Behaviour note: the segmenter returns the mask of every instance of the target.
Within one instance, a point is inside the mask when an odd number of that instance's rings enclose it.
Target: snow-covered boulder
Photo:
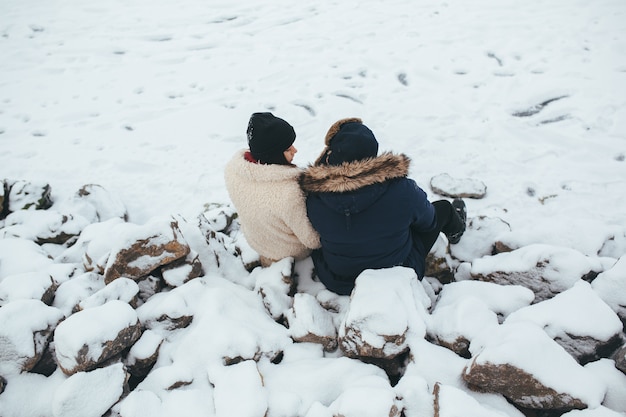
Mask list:
[[[53,264],[53,260],[48,256],[42,248],[33,242],[25,239],[8,237],[0,240],[0,281],[2,281],[5,277],[16,274],[28,272],[35,272],[44,269]]]
[[[190,251],[189,245],[184,239],[176,221],[172,219],[154,218],[147,223],[141,226],[126,224],[124,230],[118,230],[121,234],[116,237],[104,273],[106,284],[122,276],[137,280],[146,276],[159,267],[185,257]]]
[[[322,307],[317,299],[311,295],[306,293],[295,293],[292,307],[287,313],[287,320],[289,327],[289,333],[295,342],[302,342],[317,343],[322,345],[326,351],[332,351],[336,349],[338,345],[337,338],[337,329],[334,322],[332,313]]]
[[[65,374],[71,375],[81,371],[87,371],[97,368],[101,363],[123,351],[137,341],[141,335],[142,329],[135,310],[126,303],[118,300],[113,300],[101,306],[86,309],[70,316],[57,327],[54,336],[56,358],[59,365]]]
[[[372,375],[360,379],[354,384],[343,391],[336,400],[335,400],[327,407],[332,416],[359,417],[368,415],[379,416],[400,417],[402,412],[402,407],[401,402],[397,397],[395,392],[391,387],[387,379],[376,375]]]
[[[471,275],[473,279],[507,285],[522,285],[532,290],[535,294],[535,302],[546,300],[571,287],[580,279],[603,270],[603,263],[597,258],[592,258],[572,249],[541,244],[533,244],[510,252],[484,257],[473,261],[471,267]]]
[[[592,282],[592,287],[598,294],[618,315],[626,327],[626,255],[620,258],[611,268],[599,274]]]
[[[493,409],[501,411],[506,415],[512,417],[523,417],[523,414],[500,393],[477,391],[470,390],[462,377],[469,360],[461,357],[449,349],[429,342],[423,339],[416,339],[411,342],[411,358],[402,377],[398,383],[398,386],[404,385],[406,378],[410,381],[420,378],[425,380],[431,391],[437,383],[459,389],[475,399],[481,404]],[[419,414],[415,417],[421,417],[425,414]]]
[[[238,215],[234,206],[226,204],[216,203],[211,203],[206,206],[206,210],[201,215],[208,223],[210,228],[216,232],[221,232],[228,234],[234,222]]]
[[[253,278],[255,283],[254,291],[258,293],[262,299],[266,309],[272,318],[277,321],[282,321],[293,303],[293,294],[295,293],[296,285],[294,277],[294,258],[288,257],[272,264],[266,268],[256,268],[251,274],[251,278]]]
[[[374,390],[385,389],[389,392],[386,400],[395,395],[384,372],[378,367],[345,357],[335,358],[302,359],[296,361],[284,362],[277,365],[267,362],[262,362],[258,365],[268,397],[268,407],[272,415],[281,416],[335,416],[341,414],[328,411],[328,407],[344,394],[356,389],[359,393],[358,398],[349,401],[355,407],[360,406],[361,415],[388,415],[384,413],[363,413],[363,407],[378,407],[381,397],[377,395],[370,398],[365,394],[367,386]],[[348,397],[344,397],[345,402],[335,403],[333,407],[341,408],[343,403],[343,409],[347,410],[349,406]],[[353,404],[356,400],[360,404]],[[350,417],[356,415],[351,412]]]
[[[625,374],[626,374],[626,345],[625,343],[613,356],[614,361],[615,359],[615,364],[616,368],[620,370]]]
[[[266,360],[275,361],[282,356],[285,347],[293,344],[286,328],[282,325],[275,322],[267,313],[262,300],[257,293],[241,287],[219,277],[211,277],[211,279],[195,279],[169,293],[175,293],[194,312],[193,321],[184,332],[184,337],[179,338],[174,352],[170,351],[169,354],[172,360],[187,361],[189,357],[197,357],[200,362],[189,367],[195,372],[197,367],[207,363],[217,363],[229,365],[249,360]],[[197,354],[200,348],[202,354]],[[162,349],[169,347],[165,344]],[[151,299],[146,305],[152,303]]]
[[[512,312],[518,309],[529,305],[534,299],[534,293],[526,288],[515,285],[500,285],[488,282],[468,280],[455,282],[445,285],[440,292],[434,308],[428,330],[429,337],[437,343],[450,349],[464,357],[469,357],[469,344],[473,338],[488,327],[497,325]]]
[[[64,316],[59,309],[49,306],[38,300],[16,300],[0,308],[0,375],[7,376],[25,371],[31,371],[42,357],[58,324],[63,320]]]
[[[626,375],[616,368],[614,361],[609,359],[602,359],[589,363],[584,367],[592,372],[598,379],[604,381],[608,389],[602,404],[611,409],[626,414]]]
[[[485,197],[487,189],[486,185],[481,181],[470,178],[458,179],[460,178],[454,178],[446,173],[442,173],[431,178],[430,183],[431,189],[437,194],[448,197],[471,198],[480,199]]]
[[[55,292],[58,286],[50,274],[44,271],[38,271],[11,275],[0,281],[0,307],[12,301],[20,299],[36,299],[41,301],[48,305],[51,305],[55,295]]]
[[[55,393],[52,405],[52,413],[54,417],[101,417],[121,398],[124,392],[124,386],[127,380],[127,374],[122,363],[118,363],[103,368],[99,368],[88,372],[78,372],[72,375],[63,382]]]
[[[91,224],[85,227],[74,245],[62,252],[55,260],[57,262],[62,262],[80,264],[88,271],[94,271],[100,274],[104,273],[109,254],[113,246],[115,237],[124,229],[124,221],[120,218],[115,217],[105,221]]]
[[[218,274],[225,277],[231,281],[250,288],[254,287],[254,281],[249,278],[243,282],[243,277],[248,277],[247,271],[254,269],[251,264],[258,265],[258,254],[250,248],[242,248],[241,242],[236,240],[238,236],[242,240],[243,233],[236,233],[229,235],[220,230],[225,221],[228,225],[225,230],[229,230],[236,224],[231,217],[232,226],[227,220],[222,220],[218,212],[207,212],[197,217],[197,223],[193,224],[179,221],[180,226],[191,247],[200,254],[200,259],[207,274]],[[215,214],[217,218],[210,216]],[[248,255],[253,252],[253,256]]]
[[[59,244],[64,244],[72,239],[76,238],[86,226],[90,224],[89,220],[80,215],[61,212],[53,208],[46,210],[22,210],[14,212],[8,215],[5,220],[5,227],[0,230],[0,235],[6,237],[16,237],[31,240],[40,245],[48,243]]]
[[[193,310],[185,298],[181,296],[179,291],[174,290],[169,292],[161,292],[154,295],[144,304],[137,308],[137,312],[139,319],[144,327],[148,329],[156,329],[171,330],[188,327],[193,319]]]
[[[489,282],[467,280],[450,283],[444,286],[440,292],[436,302],[434,311],[442,307],[456,304],[464,299],[473,297],[479,299],[487,305],[489,309],[496,313],[500,321],[502,321],[513,312],[529,305],[534,301],[534,293],[527,288],[517,285],[501,285]]]
[[[573,287],[557,295],[553,298],[521,309],[513,313],[506,319],[505,323],[511,323],[525,321],[531,322],[540,327],[578,361],[583,364],[600,358],[612,352],[622,344],[622,324],[615,312],[595,293],[590,284],[585,281],[579,280]]]
[[[77,308],[79,311],[88,308],[97,307],[103,305],[112,300],[119,300],[129,304],[134,307],[137,302],[137,295],[139,291],[139,287],[136,282],[128,278],[121,277],[115,280],[78,303]]]
[[[450,283],[454,278],[455,263],[450,254],[450,250],[447,239],[440,234],[437,239],[431,250],[426,257],[425,276],[429,277],[436,278],[442,283]]]
[[[55,297],[52,305],[62,310],[68,318],[73,312],[78,311],[80,302],[86,299],[97,292],[101,290],[105,287],[104,278],[100,275],[94,272],[86,272],[67,281],[62,283],[56,290]]]
[[[88,219],[92,219],[92,223],[105,221],[116,218],[126,221],[128,217],[127,209],[122,201],[118,196],[111,193],[103,187],[97,184],[86,184],[79,189],[65,204],[72,208],[72,212],[79,213]]]
[[[367,270],[360,274],[351,295],[350,305],[339,330],[339,344],[343,352],[350,357],[363,357],[392,359],[408,350],[407,337],[411,334],[417,337],[424,337],[426,330],[427,309],[430,305],[430,299],[426,294],[413,269],[402,267],[395,267],[390,269]]]
[[[510,225],[502,219],[496,217],[480,216],[469,219],[465,233],[459,243],[450,247],[450,252],[453,257],[461,261],[470,262],[478,258],[500,252],[498,244],[506,234],[510,233],[511,229]]]
[[[171,287],[177,287],[187,282],[192,279],[202,276],[204,273],[203,267],[199,257],[199,254],[192,249],[187,256],[179,259],[169,264],[165,265],[161,268],[161,273],[165,282]]]
[[[599,407],[606,393],[607,387],[589,371],[580,365],[539,327],[531,323],[520,322],[501,325],[474,338],[470,346],[472,358],[462,376],[469,386],[482,391],[501,393],[511,401],[522,407],[536,409],[560,409],[567,410]]]
[[[8,212],[15,212],[19,210],[31,210],[48,209],[52,204],[51,195],[51,188],[49,184],[32,182],[21,180],[7,182],[9,190],[8,197]]]
[[[470,357],[469,350],[469,346],[472,339],[477,335],[489,328],[498,326],[498,319],[496,313],[491,310],[484,302],[477,298],[473,297],[466,297],[456,303],[441,306],[434,311],[430,323],[429,337],[438,344],[445,347],[466,358]]]
[[[163,337],[157,333],[151,330],[146,330],[131,348],[124,361],[129,373],[134,377],[141,379],[145,378],[156,361],[158,357],[159,349],[163,341]]]
[[[214,400],[216,416],[264,417],[268,415],[268,406],[267,393],[265,392],[263,378],[259,371],[256,361],[248,360],[229,366],[217,367],[213,367],[209,375],[210,382],[214,387]],[[245,402],[241,400],[245,398]]]

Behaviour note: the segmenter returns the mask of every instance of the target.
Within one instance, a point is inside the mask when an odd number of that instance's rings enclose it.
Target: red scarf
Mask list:
[[[244,155],[244,159],[249,162],[254,163],[259,163],[259,161],[255,159],[252,155],[250,151],[246,151]]]

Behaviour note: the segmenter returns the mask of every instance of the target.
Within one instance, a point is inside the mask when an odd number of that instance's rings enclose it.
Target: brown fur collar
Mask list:
[[[339,166],[325,165],[319,165],[309,166],[300,177],[300,185],[305,192],[346,192],[356,190],[372,184],[381,183],[394,178],[407,177],[410,163],[410,158],[404,154],[395,154],[387,152],[374,158],[370,158],[358,161],[346,162]]]

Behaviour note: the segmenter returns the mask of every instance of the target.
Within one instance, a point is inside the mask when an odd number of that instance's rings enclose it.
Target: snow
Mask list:
[[[158,361],[146,379],[113,409],[123,417],[245,415],[288,416],[368,415],[364,409],[387,415],[393,405],[403,406],[406,417],[432,416],[433,387],[440,382],[447,415],[464,414],[522,416],[502,395],[470,392],[460,376],[470,361],[424,339],[424,333],[471,337],[471,351],[484,360],[513,361],[539,378],[588,400],[593,409],[567,412],[567,417],[624,415],[623,375],[606,358],[580,367],[535,322],[552,332],[592,330],[603,336],[618,327],[614,317],[599,323],[597,315],[609,316],[600,299],[624,320],[624,256],[626,252],[626,38],[624,1],[457,0],[420,2],[241,0],[227,2],[120,0],[98,3],[70,0],[55,4],[36,0],[3,0],[0,6],[0,181],[19,184],[11,193],[10,208],[33,201],[15,194],[20,188],[51,186],[51,210],[15,212],[0,223],[0,298],[10,290],[10,302],[0,308],[0,355],[6,386],[0,397],[0,416],[95,415],[116,400],[118,384],[107,383],[122,374],[120,364],[68,377],[59,370],[48,376],[17,371],[17,359],[35,349],[30,332],[60,322],[55,337],[57,355],[89,345],[138,318],[147,330],[131,350],[131,358],[144,358],[159,349]],[[283,265],[250,273],[232,259],[237,245],[246,264],[257,258],[241,233],[219,234],[209,245],[204,238],[205,230],[223,231],[233,213],[223,179],[224,164],[244,145],[248,117],[255,111],[270,111],[292,123],[297,133],[295,163],[303,167],[318,157],[328,126],[342,117],[361,117],[379,139],[381,151],[405,152],[413,161],[410,174],[433,200],[441,198],[429,186],[432,177],[473,180],[463,187],[488,189],[483,199],[466,199],[470,226],[463,240],[450,251],[461,262],[453,283],[440,288],[430,279],[409,287],[391,281],[412,280],[400,270],[366,273],[360,301],[332,294],[313,278],[310,258],[294,264],[298,295],[291,300],[279,285]],[[205,268],[204,276],[155,295],[134,311],[127,303],[136,286],[122,277],[105,287],[102,275],[112,252],[141,234],[152,235],[157,219],[173,219]],[[410,330],[406,342],[413,357],[397,386],[391,387],[382,369],[290,338],[309,330],[330,335],[347,318],[367,318],[378,332]],[[559,296],[535,304],[528,289],[467,281],[473,272],[522,271],[549,260],[544,273]],[[71,248],[28,240],[50,237],[58,230],[82,234]],[[585,293],[593,311],[573,322],[562,319],[559,305],[573,311]],[[51,308],[36,299],[44,276],[59,285]],[[497,240],[517,251],[491,257]],[[579,278],[592,270],[599,274],[590,287]],[[151,281],[138,283],[139,294],[152,294]],[[172,329],[184,317],[194,317],[186,329]],[[79,401],[101,391],[88,407]],[[92,327],[91,315],[109,318]],[[271,318],[283,315],[291,328]],[[259,289],[273,290],[264,301]],[[281,363],[272,363],[279,351],[284,355]],[[88,195],[76,195],[87,184]]]

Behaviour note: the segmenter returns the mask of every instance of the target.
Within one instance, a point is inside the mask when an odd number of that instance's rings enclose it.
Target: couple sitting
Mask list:
[[[466,212],[463,200],[429,202],[425,193],[408,175],[410,160],[405,154],[382,153],[378,156],[378,143],[372,131],[357,118],[342,119],[332,125],[325,138],[325,149],[315,163],[303,171],[291,163],[297,150],[293,145],[296,135],[292,125],[270,113],[254,113],[250,119],[247,131],[249,149],[239,151],[226,166],[225,177],[228,192],[238,212],[243,232],[252,248],[260,254],[263,266],[290,255],[299,260],[311,255],[318,278],[329,290],[342,295],[350,295],[357,277],[363,270],[403,266],[413,268],[420,279],[424,276],[426,256],[442,231],[451,243],[457,243],[465,230]]]

